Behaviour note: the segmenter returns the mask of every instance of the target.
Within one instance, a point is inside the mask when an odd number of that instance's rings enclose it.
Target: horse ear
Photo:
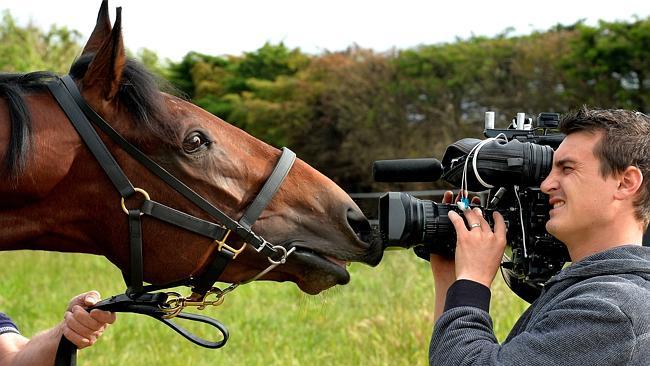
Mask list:
[[[83,90],[87,92],[96,94],[104,100],[109,101],[113,99],[119,90],[123,70],[126,60],[121,29],[121,7],[116,8],[116,20],[108,38],[106,38],[97,51],[82,80]]]
[[[99,12],[97,17],[97,21],[94,29],[90,37],[83,50],[82,55],[88,53],[92,53],[96,52],[100,47],[106,38],[110,36],[111,30],[111,26],[108,8],[108,0],[103,0],[101,4]]]

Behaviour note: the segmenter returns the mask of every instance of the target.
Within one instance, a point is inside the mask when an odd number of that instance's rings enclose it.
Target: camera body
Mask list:
[[[491,225],[492,211],[498,211],[504,217],[507,227],[507,250],[501,265],[502,273],[506,282],[515,293],[526,301],[531,302],[538,297],[544,283],[561,269],[570,258],[566,247],[546,231],[545,225],[549,218],[548,196],[541,192],[539,186],[551,170],[553,151],[564,140],[564,135],[558,132],[559,115],[555,113],[542,113],[534,120],[519,113],[508,129],[494,129],[494,112],[486,112],[484,136],[488,139],[462,139],[448,146],[440,166],[427,174],[433,181],[440,178],[463,191],[481,192],[481,208],[486,219]],[[458,205],[421,200],[402,192],[388,192],[379,199],[379,228],[385,248],[394,246],[412,248],[418,256],[428,259],[430,252],[453,258],[456,238],[455,230],[447,215],[449,211],[463,212]],[[404,181],[400,161],[404,166],[417,168],[410,159],[374,162],[375,181],[379,175],[381,181]],[[465,200],[460,206],[470,204]]]

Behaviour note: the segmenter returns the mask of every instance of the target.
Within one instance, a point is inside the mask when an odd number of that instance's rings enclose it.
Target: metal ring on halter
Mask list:
[[[479,223],[473,223],[475,224],[471,224],[469,225],[470,229],[476,228],[477,227],[481,227],[481,224]]]
[[[283,253],[282,258],[278,261],[276,261],[268,257],[269,262],[275,265],[284,264],[288,255],[287,249],[282,246],[277,245],[272,247],[273,250],[281,250]]]
[[[288,252],[284,247],[278,246],[277,247],[282,249],[284,252],[283,258],[278,261],[275,261],[268,257],[268,259],[272,264],[262,271],[253,277],[236,285],[233,284],[235,287],[242,284],[246,284],[254,281],[260,278],[278,266],[278,265],[286,263],[286,258],[295,251],[296,247],[292,247]]]
[[[140,188],[134,188],[134,191],[142,194],[147,201],[150,200],[150,197],[148,193],[144,190]],[[129,214],[128,210],[125,205],[125,200],[123,196],[121,199],[121,207],[124,212],[128,215]],[[139,214],[142,215],[143,215],[143,213]]]

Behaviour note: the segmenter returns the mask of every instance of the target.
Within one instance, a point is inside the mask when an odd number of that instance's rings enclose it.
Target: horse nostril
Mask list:
[[[371,233],[371,227],[369,222],[363,214],[359,210],[355,210],[351,208],[347,210],[347,218],[348,224],[357,237],[361,240],[365,242],[368,237]]]

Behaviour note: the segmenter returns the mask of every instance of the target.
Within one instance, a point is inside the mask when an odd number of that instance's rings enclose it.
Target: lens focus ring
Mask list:
[[[422,218],[423,223],[422,228],[422,243],[428,243],[433,241],[436,230],[436,220],[434,214],[433,201],[421,200],[423,213]]]

